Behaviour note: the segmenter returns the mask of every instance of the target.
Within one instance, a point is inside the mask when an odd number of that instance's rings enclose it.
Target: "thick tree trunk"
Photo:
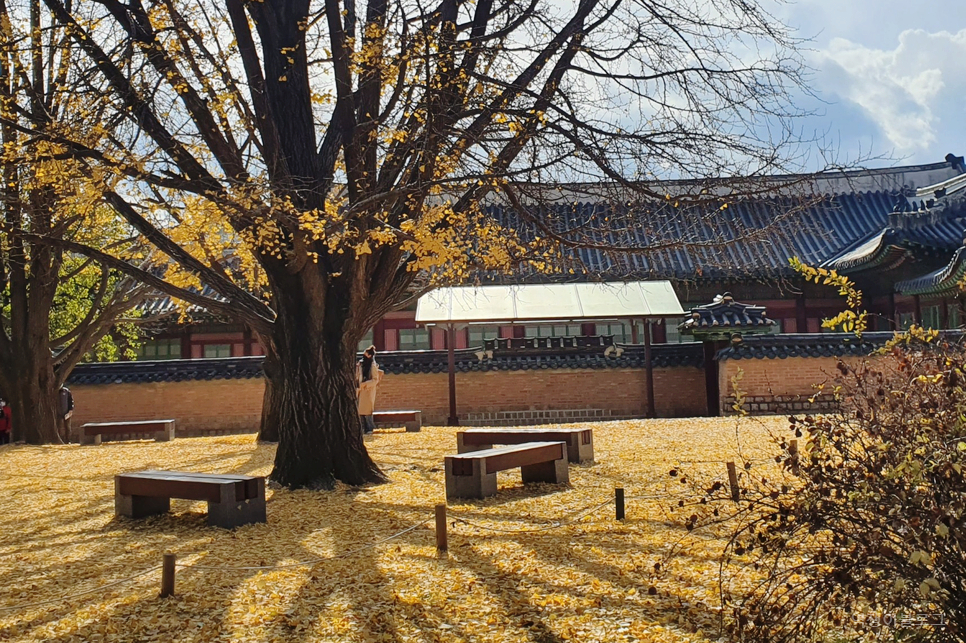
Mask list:
[[[272,351],[266,346],[266,356],[263,366],[265,385],[258,441],[275,443],[279,441],[279,432],[281,405],[276,403],[274,393],[276,389],[284,388],[280,379],[280,370],[277,359]]]
[[[11,391],[0,392],[10,404],[12,417],[12,439],[30,444],[58,444],[63,442],[60,435],[59,400],[59,389],[50,357],[41,355],[29,358],[23,350],[17,362],[24,365],[6,378],[11,384]]]
[[[277,359],[278,377],[272,377],[270,400],[272,408],[263,412],[263,420],[276,421],[279,439],[272,479],[287,487],[331,488],[337,480],[353,485],[386,481],[364,447],[355,394],[355,361],[357,344],[364,330],[343,301],[335,301],[317,296],[291,299],[292,290],[286,290],[287,299],[276,298],[274,302],[278,314],[272,340]],[[263,433],[269,434],[271,427],[263,427]]]

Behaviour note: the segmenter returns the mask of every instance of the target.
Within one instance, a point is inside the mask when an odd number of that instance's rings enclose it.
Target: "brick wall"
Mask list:
[[[837,373],[836,364],[840,358],[832,357],[789,357],[782,359],[755,359],[725,360],[719,363],[719,389],[721,393],[721,407],[723,415],[735,413],[733,406],[735,402],[733,379],[740,369],[741,379],[738,386],[744,397],[744,409],[751,414],[782,413],[804,411],[820,411],[832,409],[834,405],[831,395],[817,391],[816,385],[831,382]],[[844,361],[860,359],[852,357]]]
[[[525,371],[458,372],[456,378],[457,410],[467,424],[522,424],[559,421],[578,421],[589,417],[608,418],[643,417],[646,404],[645,371],[641,369],[611,369],[589,370],[565,369],[541,369]],[[377,409],[419,407],[427,424],[444,424],[449,414],[448,374],[425,374],[387,375],[378,394]],[[680,417],[702,415],[707,407],[703,371],[694,367],[655,368],[655,407],[660,417]],[[546,411],[557,411],[556,416]]]
[[[546,369],[523,371],[457,372],[457,392],[458,412],[467,424],[520,424],[612,418],[641,417],[645,414],[645,371],[641,369]],[[259,423],[263,391],[262,379],[232,379],[153,383],[118,383],[95,385],[70,385],[75,399],[74,427],[89,422],[99,422],[175,418],[178,435],[201,435],[228,432],[256,431]],[[444,373],[386,375],[377,398],[377,409],[420,409],[425,423],[431,425],[445,424],[448,414],[448,375]],[[657,414],[662,417],[703,416],[706,404],[703,370],[693,367],[655,368],[655,399]]]
[[[177,435],[206,435],[257,431],[260,418],[264,387],[262,379],[234,379],[224,380],[147,383],[117,383],[97,385],[72,384],[70,388],[75,400],[75,410],[71,421],[74,428],[89,422],[105,422],[162,419],[175,419]]]

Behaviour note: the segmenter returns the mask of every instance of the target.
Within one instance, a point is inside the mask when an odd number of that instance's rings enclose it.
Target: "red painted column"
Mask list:
[[[181,333],[181,359],[187,359],[192,358],[191,350],[191,336],[189,328],[185,327]]]
[[[386,348],[385,335],[385,322],[381,318],[373,327],[373,345],[375,346],[377,353],[387,350]]]
[[[805,295],[803,291],[796,297],[796,317],[797,333],[808,333],[807,322],[807,313]]]

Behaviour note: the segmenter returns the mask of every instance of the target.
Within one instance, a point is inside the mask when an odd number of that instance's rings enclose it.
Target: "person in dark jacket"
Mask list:
[[[11,439],[11,411],[5,400],[0,399],[0,445],[9,444]]]

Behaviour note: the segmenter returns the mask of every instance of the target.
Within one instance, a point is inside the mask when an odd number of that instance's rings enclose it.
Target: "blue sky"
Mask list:
[[[966,156],[966,0],[800,0],[780,6],[775,13],[804,37],[812,38],[807,59],[814,72],[811,83],[823,102],[803,100],[801,105],[821,112],[802,123],[805,135],[823,135],[843,163],[864,156],[885,155],[894,160],[867,163],[871,165],[939,162],[948,152]]]

